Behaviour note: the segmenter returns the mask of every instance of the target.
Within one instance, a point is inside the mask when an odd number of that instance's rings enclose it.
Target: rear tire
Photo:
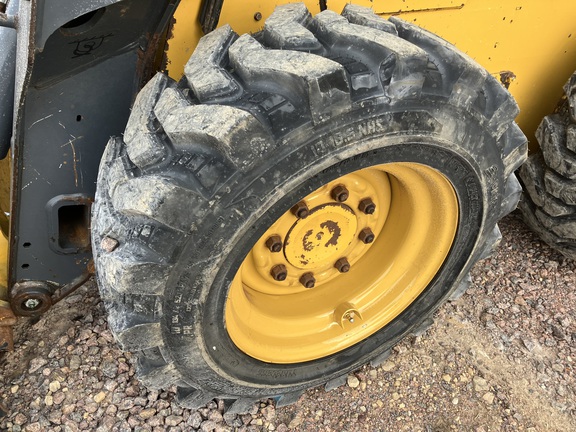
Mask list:
[[[576,72],[564,87],[565,94],[555,113],[545,117],[536,132],[536,137],[541,150],[530,156],[519,172],[525,192],[519,206],[524,220],[544,241],[567,257],[576,260]]]
[[[383,20],[367,9],[348,4],[341,16],[327,10],[312,18],[302,4],[281,5],[268,20],[257,40],[247,35],[239,37],[226,25],[204,37],[186,67],[186,76],[179,84],[158,73],[138,96],[123,139],[112,138],[102,160],[93,217],[93,240],[99,284],[109,315],[110,326],[123,348],[137,354],[139,378],[149,387],[160,388],[177,385],[179,402],[194,409],[217,397],[229,401],[232,412],[242,412],[260,398],[274,398],[280,406],[292,402],[307,388],[327,383],[329,387],[347,373],[381,357],[404,336],[421,328],[444,301],[461,295],[469,281],[468,272],[474,263],[489,254],[501,238],[496,222],[515,208],[521,191],[513,172],[525,160],[526,140],[513,121],[519,110],[507,91],[484,70],[445,41],[399,19]],[[340,213],[334,249],[313,249],[314,287],[304,288],[309,255],[300,264],[287,248],[287,239],[306,242],[309,226],[299,230],[290,209],[304,199],[326,222]],[[321,339],[339,344],[337,349],[320,348],[314,342],[305,354],[298,349],[312,332],[307,330],[313,315],[335,317],[336,339]],[[391,195],[377,185],[372,195],[352,183],[362,174],[391,184]],[[238,273],[255,252],[264,253],[265,270],[261,275]],[[283,253],[268,256],[265,247],[271,234],[280,234]],[[350,254],[350,271],[339,273],[330,264],[343,253]],[[378,281],[390,273],[414,272],[414,284],[398,278],[379,285]],[[389,317],[367,311],[387,294],[397,309],[381,304]],[[373,220],[374,241],[359,241],[360,231]],[[366,193],[376,204],[376,213],[362,210],[360,202]],[[331,192],[344,183],[349,192],[348,205]],[[266,270],[279,262],[287,268],[285,279]],[[277,318],[282,331],[266,331]],[[239,292],[247,308],[235,308]],[[291,228],[276,233],[269,231],[274,226]],[[410,247],[404,239],[411,238],[420,248]],[[389,205],[389,218],[379,214]],[[350,286],[350,299],[340,285]],[[373,264],[381,253],[383,266]],[[338,240],[348,238],[340,251]],[[422,264],[426,278],[418,276]],[[239,274],[242,283],[232,283]]]

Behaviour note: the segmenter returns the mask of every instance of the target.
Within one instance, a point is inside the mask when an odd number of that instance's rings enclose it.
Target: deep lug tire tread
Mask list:
[[[209,382],[183,377],[165,348],[162,327],[164,286],[187,238],[196,231],[196,222],[207,216],[212,204],[221,198],[221,190],[287,144],[291,130],[277,126],[292,123],[296,127],[320,127],[331,118],[362,108],[365,100],[400,108],[422,97],[441,100],[469,113],[490,132],[497,143],[503,163],[503,197],[491,223],[495,228],[485,234],[466,268],[492,251],[498,240],[497,219],[515,209],[520,189],[513,172],[525,157],[526,141],[513,121],[518,108],[504,87],[471,60],[439,37],[398,19],[384,20],[369,10],[348,4],[341,16],[327,10],[313,18],[302,5],[286,5],[278,8],[266,23],[262,37],[239,36],[225,25],[202,39],[185,69],[185,79],[178,84],[160,73],[149,82],[137,98],[123,140],[112,137],[103,159],[94,213],[93,243],[96,257],[99,283],[109,315],[110,326],[123,348],[137,353],[137,373],[145,384],[156,389],[177,385],[177,401],[187,408],[198,408],[217,397],[231,402],[230,412],[246,412],[259,398],[274,398],[279,406],[296,402],[309,383],[257,393],[257,397],[233,390],[229,393],[216,390]],[[445,298],[460,296],[468,285],[469,277],[465,272]],[[107,234],[119,240],[119,247],[110,253],[99,246]],[[348,372],[327,378],[326,390],[338,387],[345,382]],[[362,46],[368,54],[356,53],[345,56],[345,46]],[[371,359],[376,366],[390,354],[387,348]],[[429,323],[425,316],[416,326]]]
[[[345,385],[347,381],[347,375],[345,374],[340,376],[339,376],[332,379],[327,382],[326,383],[324,387],[325,391],[328,392],[332,391],[341,387]]]
[[[540,236],[542,240],[569,258],[576,259],[576,118],[575,114],[576,100],[576,72],[564,86],[565,98],[561,100],[556,112],[544,118],[536,131],[536,139],[540,145],[540,151],[532,155],[518,172],[524,188],[524,193],[519,208],[527,225]]]
[[[377,368],[383,364],[390,356],[392,352],[391,349],[387,350],[375,357],[370,361],[370,366],[373,368]]]
[[[242,87],[232,75],[224,67],[228,60],[228,47],[239,37],[227,24],[201,39],[196,49],[185,67],[185,74],[188,84],[200,102],[210,101],[215,102],[222,102],[236,99],[242,92]]]
[[[282,395],[275,398],[274,399],[276,402],[276,407],[278,408],[291,405],[297,402],[304,393],[304,391],[295,391],[297,392],[286,393]]]

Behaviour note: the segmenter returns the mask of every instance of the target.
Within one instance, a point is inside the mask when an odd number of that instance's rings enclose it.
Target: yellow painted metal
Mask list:
[[[0,232],[0,299],[5,301],[9,299],[8,290],[8,241],[4,234]]]
[[[424,290],[441,267],[450,249],[456,232],[459,212],[457,199],[451,184],[441,173],[427,166],[411,163],[395,163],[381,165],[354,172],[328,183],[303,199],[310,211],[308,218],[299,219],[289,210],[273,224],[254,246],[242,263],[231,285],[225,311],[226,326],[231,339],[245,353],[260,360],[273,363],[296,363],[322,358],[354,345],[388,324],[411,304]],[[344,202],[335,202],[330,191],[337,185],[345,185],[350,197]],[[265,244],[272,235],[279,235],[284,241],[282,252],[272,252]],[[272,277],[270,269],[281,264],[288,270],[286,280],[278,281]],[[377,205],[373,214],[367,214],[359,209],[360,201],[368,197]],[[359,238],[360,231],[368,226],[376,236],[373,242],[367,244]],[[304,273],[313,273],[316,286],[308,289],[299,281]],[[349,272],[341,273],[333,264],[344,256],[350,264]]]
[[[198,41],[203,34],[198,20],[202,0],[182,0],[175,15],[175,24],[173,30],[173,38],[169,41],[168,56],[168,65],[167,69],[170,76],[175,79],[179,79],[183,73],[185,64],[192,53]],[[225,0],[218,25],[229,24],[238,34],[251,33],[261,30],[265,20],[273,11],[276,6],[295,1],[285,0],[276,1],[262,0]],[[319,2],[309,0],[304,2],[312,14],[320,13]]]
[[[194,50],[199,40],[204,34],[202,31],[199,20],[200,10],[202,0],[182,0],[177,9],[174,16],[175,23],[172,29],[172,37],[168,40],[167,59],[167,73],[174,79],[178,80],[182,77],[184,70],[184,66]]]
[[[386,17],[394,15],[427,29],[447,40],[469,55],[488,70],[493,75],[499,78],[501,73],[512,72],[515,77],[508,88],[522,109],[517,121],[529,139],[532,150],[536,148],[534,132],[542,118],[554,110],[562,94],[562,87],[576,68],[576,33],[573,20],[576,15],[576,2],[569,0],[558,0],[547,2],[536,0],[523,0],[515,2],[496,0],[388,0],[384,1],[354,0],[350,2],[373,8],[375,12]],[[342,9],[348,0],[329,0],[330,8]]]
[[[576,3],[572,0],[558,0],[547,2],[536,0],[520,0],[516,2],[496,0],[328,0],[328,7],[338,12],[349,2],[370,7],[383,16],[397,15],[437,34],[454,44],[481,64],[492,74],[498,78],[502,72],[511,72],[515,77],[510,83],[510,91],[520,105],[521,111],[517,121],[530,140],[531,148],[535,147],[534,132],[541,119],[553,110],[561,96],[563,85],[576,68],[576,33],[574,29],[574,17],[576,13]],[[184,64],[200,35],[196,18],[200,0],[183,0],[177,14],[177,21],[169,52],[169,72],[175,79],[181,76]],[[245,0],[241,1],[225,0],[219,24],[229,23],[238,33],[258,31],[275,6],[288,1]],[[311,13],[318,13],[318,1],[306,1]],[[258,11],[263,18],[257,22],[254,17]]]
[[[8,219],[6,215],[10,208],[10,186],[11,164],[11,159],[9,155],[0,161],[0,247],[0,301],[7,301],[9,297],[8,288],[8,259],[9,243],[7,239],[8,231]]]

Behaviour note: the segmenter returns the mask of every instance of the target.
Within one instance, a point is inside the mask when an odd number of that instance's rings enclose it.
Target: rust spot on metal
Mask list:
[[[346,257],[341,258],[335,262],[334,266],[339,272],[344,273],[348,272],[350,269],[350,265]]]
[[[137,51],[137,57],[138,55],[136,72],[140,82],[140,88],[153,77],[156,72],[158,65],[162,62],[162,58],[158,59],[157,48],[161,42],[161,34],[151,34],[149,33],[145,36],[147,40],[145,50],[142,49]]]
[[[287,276],[287,268],[283,264],[279,264],[272,267],[270,273],[274,280],[278,281],[282,281],[286,280]]]
[[[348,199],[349,195],[349,192],[347,188],[343,185],[337,185],[332,189],[331,194],[332,199],[338,202],[344,202]]]
[[[278,235],[272,235],[266,240],[265,244],[268,249],[273,253],[277,253],[281,251],[283,246],[282,242],[282,238]]]
[[[52,241],[57,241],[59,247],[64,248],[74,248],[80,250],[89,250],[91,245],[90,240],[89,220],[93,199],[82,195],[70,196],[65,200],[62,201],[62,205],[58,209],[58,227],[57,238]]]
[[[41,315],[61,300],[72,293],[78,288],[88,281],[88,280],[95,272],[93,260],[90,260],[87,264],[85,271],[74,279],[68,284],[60,286],[43,281],[22,281],[13,285],[11,292],[11,308],[8,306],[14,317],[13,323],[15,324],[15,319],[14,312],[21,316],[35,317]],[[0,301],[0,326],[14,324],[9,324],[9,320],[5,325],[1,318],[4,309],[1,303],[8,303]]]
[[[500,77],[500,81],[504,86],[507,90],[509,88],[511,83],[516,79],[516,75],[511,71],[502,71],[500,72],[499,73]]]
[[[325,243],[325,247],[332,246],[336,246],[341,235],[341,230],[337,223],[333,221],[329,220],[319,225],[323,228],[327,229],[332,235],[332,237]]]
[[[297,217],[302,219],[307,217],[309,215],[309,211],[308,207],[305,202],[301,201],[294,205],[291,209],[292,214]]]
[[[11,304],[14,312],[20,316],[33,317],[42,315],[45,312],[52,306],[52,294],[54,290],[54,285],[43,281],[22,281],[15,284],[12,289],[11,298]]]
[[[10,306],[8,302],[1,300],[0,303],[0,327],[7,326],[11,326],[16,324],[16,317]]]
[[[79,185],[79,180],[78,169],[77,165],[78,161],[75,148],[74,143],[78,138],[79,137],[74,137],[71,139],[66,143],[61,146],[62,147],[67,146],[65,145],[70,145],[72,151],[73,163],[73,167],[75,186],[78,187]]]
[[[371,229],[367,227],[360,231],[358,237],[363,243],[368,244],[373,242],[375,238],[375,236]]]
[[[0,299],[0,351],[12,351],[14,346],[13,341],[13,331],[12,326],[16,325],[17,319],[8,302]]]
[[[374,213],[376,208],[376,206],[374,202],[373,202],[371,198],[368,197],[363,199],[359,202],[359,207],[358,205],[359,210],[366,214],[370,215]]]
[[[411,13],[434,12],[442,11],[457,10],[463,9],[465,5],[463,4],[456,6],[439,7],[433,8],[426,8],[416,9],[404,10],[390,11],[376,12],[377,15],[395,16],[405,14]]]
[[[316,281],[314,277],[313,273],[309,272],[302,275],[299,280],[302,285],[306,288],[309,289],[314,288]]]
[[[337,223],[333,221],[329,220],[322,223],[320,227],[327,230],[331,236],[324,244],[323,239],[326,233],[323,231],[318,231],[314,237],[316,241],[310,241],[310,237],[313,236],[314,232],[312,229],[307,231],[302,240],[303,249],[309,252],[313,250],[316,246],[320,246],[322,242],[324,247],[337,246],[339,237],[341,236],[341,230]]]
[[[313,230],[308,230],[304,236],[302,240],[302,242],[304,250],[308,251],[308,252],[313,250],[314,246],[314,245],[312,242],[308,241],[309,237],[313,234]]]
[[[13,332],[12,326],[0,326],[0,351],[11,351],[14,349]]]

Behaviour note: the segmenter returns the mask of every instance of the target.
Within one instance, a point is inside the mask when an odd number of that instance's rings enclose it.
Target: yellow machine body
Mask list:
[[[576,2],[568,0],[556,0],[544,3],[537,0],[524,0],[516,2],[492,0],[329,0],[326,7],[340,13],[346,3],[353,3],[372,8],[378,14],[384,17],[395,15],[414,23],[444,38],[474,59],[506,85],[520,106],[521,111],[517,121],[529,140],[532,151],[537,147],[533,133],[543,117],[553,111],[562,94],[562,86],[576,68],[576,32],[573,27],[576,14]],[[179,79],[182,75],[185,64],[202,34],[198,19],[201,2],[197,0],[182,0],[175,16],[176,21],[168,50],[168,72],[172,78]],[[225,0],[218,25],[228,24],[239,34],[258,31],[277,5],[290,2],[281,0],[272,1],[256,0],[233,1]],[[313,14],[320,12],[319,1],[306,0],[306,5]]]

